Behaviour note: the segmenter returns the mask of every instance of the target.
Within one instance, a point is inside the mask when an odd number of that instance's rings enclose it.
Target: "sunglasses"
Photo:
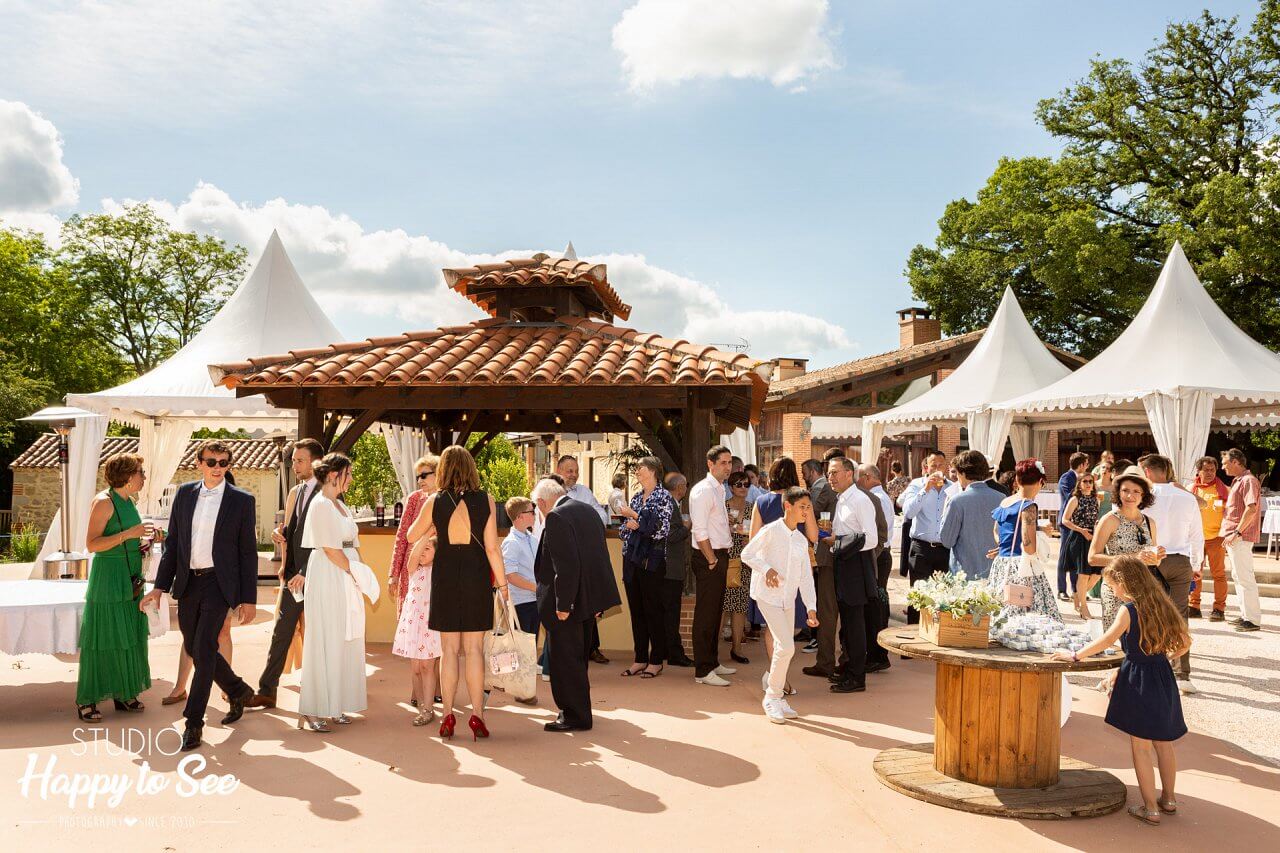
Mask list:
[[[201,460],[202,463],[211,468],[228,468],[231,464],[231,459],[210,459],[206,458]]]
[[[423,480],[430,476],[434,476],[436,472],[433,470],[420,472],[416,476],[417,480]]]

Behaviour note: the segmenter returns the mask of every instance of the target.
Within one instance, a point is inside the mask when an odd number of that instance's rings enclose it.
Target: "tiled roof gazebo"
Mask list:
[[[627,319],[631,309],[608,283],[606,265],[541,255],[443,272],[448,285],[492,316],[472,324],[365,340],[212,367],[213,378],[242,395],[265,394],[272,404],[300,411],[300,434],[318,437],[341,450],[376,421],[426,428],[433,448],[477,434],[490,435],[500,432],[629,432],[639,434],[669,468],[699,473],[714,430],[725,432],[757,422],[767,389],[765,365],[749,357],[612,325],[613,318]],[[350,426],[338,436],[336,414],[350,416]]]

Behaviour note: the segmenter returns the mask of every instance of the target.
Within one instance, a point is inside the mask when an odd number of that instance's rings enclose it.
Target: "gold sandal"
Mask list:
[[[1159,826],[1161,822],[1159,818],[1160,814],[1160,810],[1148,811],[1144,805],[1140,804],[1128,807],[1127,812],[1129,815],[1149,826]]]
[[[1178,809],[1178,804],[1176,800],[1167,800],[1163,798],[1157,799],[1157,804],[1160,810],[1166,814],[1176,814]]]
[[[430,724],[434,718],[435,714],[434,709],[428,709],[418,713],[412,721],[412,726],[419,727]]]

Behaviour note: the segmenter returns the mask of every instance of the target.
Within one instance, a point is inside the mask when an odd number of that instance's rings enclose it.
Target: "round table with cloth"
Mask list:
[[[46,654],[76,654],[85,605],[86,581],[19,580],[0,582],[0,652],[10,655],[35,653]]]
[[[1280,533],[1280,496],[1270,495],[1265,498],[1265,510],[1261,526],[1261,533],[1267,537],[1266,555],[1270,556],[1276,535]]]

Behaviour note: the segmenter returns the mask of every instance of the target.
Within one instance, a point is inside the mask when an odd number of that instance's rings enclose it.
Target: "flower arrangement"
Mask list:
[[[968,581],[964,572],[954,573],[936,572],[930,578],[916,582],[908,592],[907,599],[909,604],[919,610],[929,610],[939,613],[950,613],[953,618],[971,617],[975,627],[985,617],[998,612],[1003,608],[1002,602],[994,596],[985,582],[977,580]]]

